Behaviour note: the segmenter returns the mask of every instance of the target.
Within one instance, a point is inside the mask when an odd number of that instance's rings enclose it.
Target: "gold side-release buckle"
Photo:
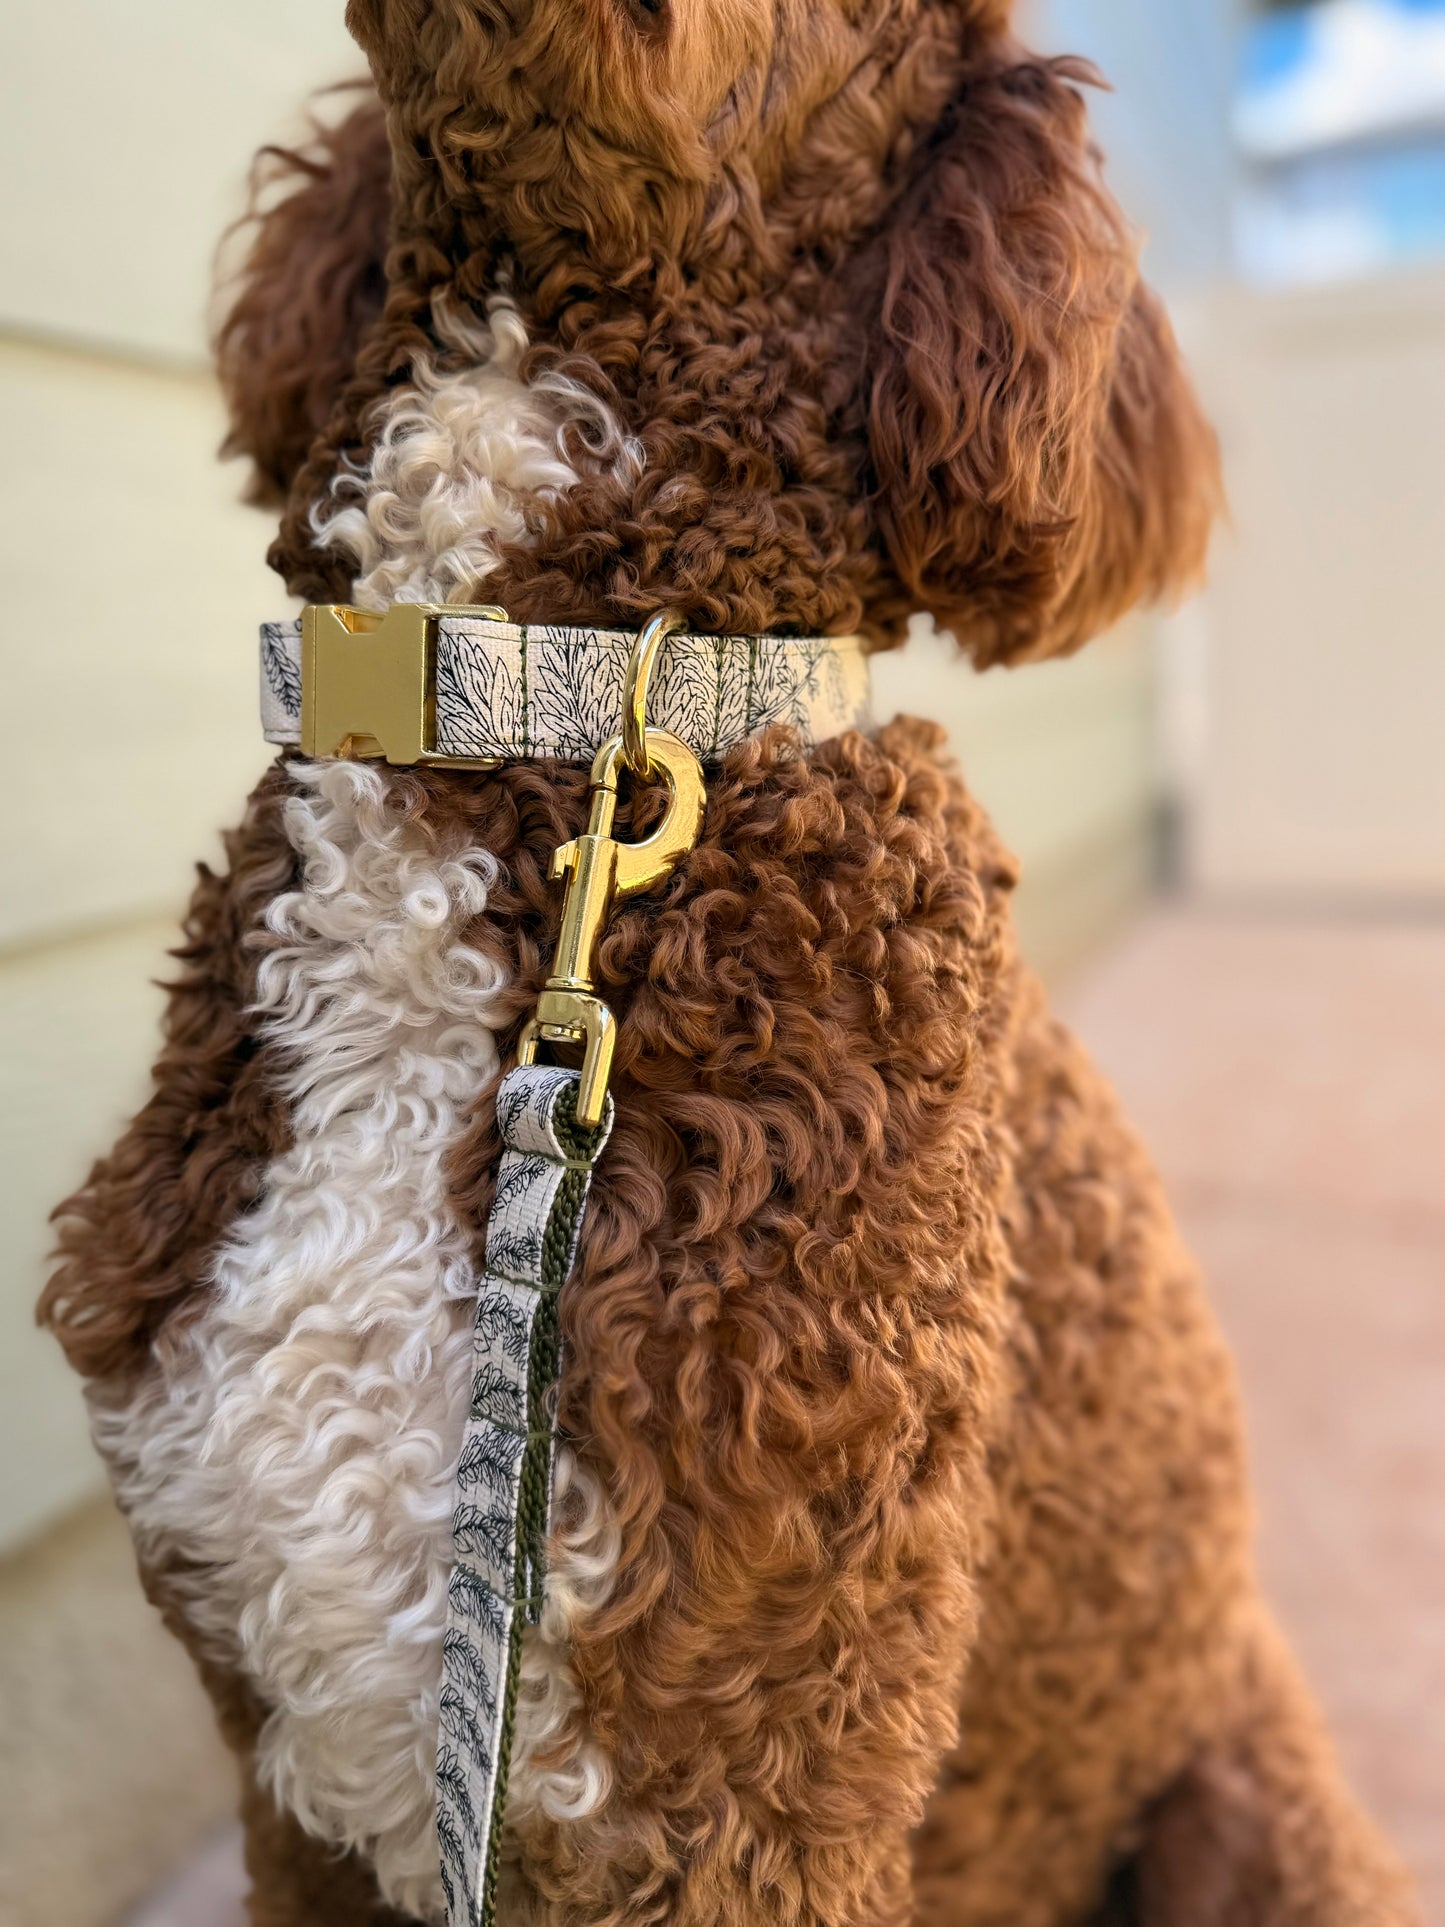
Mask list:
[[[308,605],[302,615],[300,748],[307,757],[382,757],[392,765],[424,764],[466,768],[491,767],[493,759],[443,757],[436,750],[436,645],[438,620],[444,615],[506,621],[506,611],[493,605],[445,606],[418,603],[394,605],[383,615],[344,605]]]
[[[645,626],[633,650],[624,687],[623,729],[599,748],[591,770],[591,810],[588,831],[554,851],[549,874],[567,885],[553,970],[519,1041],[519,1063],[532,1065],[543,1042],[581,1047],[583,1054],[576,1113],[579,1123],[588,1129],[601,1123],[614,1052],[617,1022],[595,989],[598,948],[614,902],[660,884],[696,845],[704,818],[706,795],[702,767],[691,749],[676,736],[645,724],[647,682],[662,639],[678,626],[671,617],[658,617]],[[622,770],[626,767],[638,782],[662,777],[670,792],[668,810],[656,830],[638,844],[625,843],[612,836]]]

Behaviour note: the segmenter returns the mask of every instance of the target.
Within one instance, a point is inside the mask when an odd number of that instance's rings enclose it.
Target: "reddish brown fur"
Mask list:
[[[538,1834],[528,1865],[567,1921],[851,1921],[906,1916],[909,1834],[954,1724],[961,1661],[975,1617],[970,1575],[988,1515],[982,1463],[995,1384],[1003,1269],[995,1180],[998,983],[1009,965],[1000,907],[1012,873],[972,805],[945,782],[917,733],[898,730],[874,745],[849,737],[803,763],[781,743],[737,752],[712,793],[704,846],[657,912],[620,917],[604,948],[603,975],[624,1019],[616,1130],[578,1284],[565,1307],[572,1371],[563,1420],[596,1457],[623,1533],[622,1585],[575,1653],[593,1724],[627,1791],[591,1823]],[[473,1221],[483,1220],[495,1150],[488,1132],[458,1178]],[[552,899],[537,851],[537,908]]]
[[[1071,649],[1136,600],[1194,578],[1218,493],[1212,439],[1180,374],[1168,325],[1136,278],[1134,244],[1098,180],[1078,87],[1086,68],[1031,57],[1005,34],[1001,8],[907,0],[860,8],[787,0],[773,28],[750,22],[773,65],[732,49],[725,22],[709,49],[700,8],[649,35],[599,21],[595,38],[539,5],[513,40],[471,0],[405,8],[354,0],[351,21],[377,66],[396,153],[388,303],[295,485],[273,561],[297,593],[334,600],[349,593],[345,559],[312,548],[309,515],[345,456],[364,456],[370,408],[425,346],[434,294],[477,300],[505,272],[545,355],[609,399],[648,457],[640,477],[593,479],[542,515],[541,539],[487,586],[522,618],[636,621],[666,599],[709,631],[866,631],[877,643],[896,642],[912,608],[933,608],[983,661]],[[247,301],[289,312],[296,298],[281,251],[254,262]],[[273,441],[264,392],[255,424],[240,397],[234,445],[267,455]],[[725,100],[699,100],[688,76],[732,59],[740,69]],[[546,111],[575,98],[583,110],[563,121]]]
[[[385,295],[384,261],[390,217],[390,156],[384,117],[371,90],[354,88],[362,97],[343,119],[314,122],[311,142],[303,148],[265,147],[257,157],[251,181],[252,212],[227,239],[232,244],[247,239],[234,290],[214,340],[218,371],[233,425],[222,452],[249,456],[253,468],[248,499],[263,505],[281,504],[330,412],[337,393],[350,376],[362,338],[379,315]]]
[[[564,1314],[570,1350],[563,1417],[609,1490],[626,1542],[617,1593],[576,1645],[588,1720],[617,1760],[619,1792],[591,1819],[522,1842],[536,1912],[555,1927],[1062,1926],[1088,1918],[1166,1927],[1401,1927],[1414,1918],[1402,1876],[1340,1788],[1327,1745],[1256,1598],[1233,1377],[1147,1164],[1095,1072],[1049,1019],[1008,938],[1009,863],[920,724],[798,755],[783,735],[735,751],[712,788],[704,843],[658,899],[619,915],[603,949],[604,986],[622,1016],[615,1131]],[[311,386],[292,362],[279,407],[233,383],[237,442],[292,491],[276,559],[303,593],[345,595],[342,564],[310,549],[306,518],[345,453],[364,450],[372,404],[429,341],[431,294],[478,301],[507,268],[539,347],[606,396],[647,448],[640,480],[583,483],[487,587],[520,615],[635,617],[669,601],[714,629],[865,627],[885,642],[919,600],[953,620],[980,661],[1060,649],[1197,567],[1217,484],[1211,445],[1088,153],[1074,67],[1031,59],[1008,38],[1002,0],[718,0],[650,13],[626,0],[537,0],[512,24],[490,0],[351,0],[386,101],[396,157],[389,291],[319,439],[301,456]],[[105,1397],[193,1299],[212,1247],[285,1133],[244,1017],[264,901],[291,873],[269,777],[221,881],[203,876],[155,1099],[71,1207],[47,1316]],[[546,970],[559,906],[545,860],[584,816],[583,773],[536,765],[400,779],[396,797],[442,846],[482,841],[503,870],[475,939],[515,968],[517,1021]],[[247,1812],[262,1927],[381,1927],[389,1918],[354,1864],[327,1886],[318,1852],[250,1795]],[[286,224],[307,233],[344,171],[308,178],[308,208],[270,215],[251,265],[248,329],[286,297]],[[467,1221],[484,1222],[497,1146],[487,1106],[453,1176]],[[339,326],[334,385],[358,309],[348,301],[309,313],[298,338]],[[250,1749],[256,1709],[212,1674],[235,1744]]]
[[[265,907],[280,890],[294,886],[295,862],[279,823],[287,785],[277,768],[257,788],[241,826],[225,838],[228,871],[218,877],[202,864],[176,958],[184,968],[170,991],[152,1097],[110,1155],[97,1161],[83,1189],[58,1212],[60,1265],[44,1288],[40,1318],[63,1333],[69,1360],[87,1379],[124,1380],[142,1360],[172,1314],[190,1303],[206,1281],[209,1258],[227,1227],[256,1201],[263,1164],[283,1146],[288,1126],[272,1087],[268,1060],[249,1020]]]
[[[587,1824],[530,1837],[528,1867],[556,1922],[859,1922],[1068,1923],[1099,1899],[1113,1860],[1139,1841],[1148,1927],[1410,1920],[1399,1878],[1338,1787],[1328,1754],[1254,1600],[1232,1377],[1144,1160],[1096,1078],[1009,957],[1005,907],[1012,872],[976,811],[935,763],[937,734],[913,725],[795,759],[781,743],[736,751],[711,799],[704,845],[656,907],[626,912],[606,940],[604,978],[623,1016],[618,1125],[566,1317],[573,1365],[564,1416],[602,1472],[628,1530],[622,1590],[577,1649],[591,1720],[615,1750],[626,1795]],[[484,778],[405,778],[398,797],[448,849],[475,840],[498,853],[505,876],[475,937],[515,968],[518,1020],[546,970],[558,909],[545,861],[585,814],[582,772],[524,765]],[[190,1108],[156,1100],[73,1218],[52,1314],[79,1362],[115,1375],[144,1358],[152,1299],[143,1263],[127,1277],[100,1263],[109,1241],[130,1250],[192,1161]],[[239,1020],[263,902],[249,882],[286,866],[270,778],[227,885],[203,879],[193,931],[191,1022],[172,1039],[160,1091],[211,1090],[216,1047]],[[352,1875],[318,1900],[318,1853],[251,1796],[252,1851],[265,1927],[389,1919],[357,1908]],[[263,1157],[278,1129],[240,1082],[214,1092],[214,1128]],[[474,1224],[484,1222],[496,1149],[488,1113],[456,1173],[456,1197]],[[1226,1899],[1212,1912],[1187,1870],[1203,1852]],[[97,1350],[94,1307],[127,1336]],[[963,1747],[955,1754],[957,1681],[966,1658]],[[246,1697],[212,1675],[225,1709]]]
[[[1090,78],[1080,63],[1019,61],[1006,49],[976,62],[881,239],[882,289],[868,343],[868,426],[877,519],[903,594],[900,615],[927,606],[980,663],[1072,649],[1141,597],[1159,597],[1198,566],[1211,510],[1209,444],[1182,376],[1169,326],[1153,297],[1136,283],[1133,253],[1117,211],[1098,181],[1077,84]]]

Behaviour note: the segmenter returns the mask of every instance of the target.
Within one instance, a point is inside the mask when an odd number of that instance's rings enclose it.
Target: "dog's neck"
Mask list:
[[[313,600],[353,599],[372,606],[401,594],[439,600],[501,602],[518,620],[633,626],[661,607],[674,604],[697,631],[716,634],[847,633],[859,628],[876,571],[863,504],[861,431],[853,415],[855,341],[831,278],[809,259],[726,302],[690,283],[574,297],[537,322],[537,291],[493,291],[481,308],[447,290],[436,295],[427,340],[409,356],[408,378],[373,404],[355,450],[343,453],[306,507],[305,548],[287,568],[293,588]]]
[[[898,633],[905,610],[892,605],[865,507],[868,476],[859,402],[862,337],[844,271],[879,225],[919,124],[931,124],[957,55],[927,64],[924,47],[900,50],[879,77],[865,115],[847,91],[773,184],[740,159],[720,168],[700,199],[693,180],[677,181],[649,233],[608,220],[605,194],[586,242],[554,218],[523,220],[527,184],[501,146],[478,182],[471,161],[439,160],[393,110],[399,221],[387,315],[372,351],[373,394],[359,384],[355,428],[303,474],[273,559],[296,592],[316,601],[409,594],[503,603],[519,620],[629,627],[671,605],[702,633]],[[511,303],[497,336],[497,296]]]

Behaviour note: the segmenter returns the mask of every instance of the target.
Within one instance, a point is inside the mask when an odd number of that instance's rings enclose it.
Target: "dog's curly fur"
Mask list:
[[[1180,372],[1167,323],[1136,275],[1133,241],[1098,179],[1080,91],[1082,63],[1031,57],[1008,37],[1001,8],[930,0],[741,0],[660,10],[647,32],[628,25],[627,0],[529,8],[515,30],[494,5],[393,6],[356,0],[349,14],[387,101],[395,163],[386,314],[367,334],[323,433],[295,475],[274,562],[297,593],[336,600],[351,589],[345,560],[316,552],[311,514],[346,458],[364,457],[377,400],[433,343],[429,324],[436,293],[479,305],[504,274],[537,341],[531,366],[556,365],[610,404],[645,456],[639,473],[607,476],[574,492],[493,585],[523,619],[636,621],[667,600],[707,632],[867,630],[878,642],[897,641],[912,609],[929,606],[984,662],[1071,649],[1136,600],[1194,577],[1217,495],[1212,441]],[[261,228],[240,327],[223,336],[239,446],[270,478],[280,445],[300,446],[312,422],[310,389],[278,388],[258,320],[269,292],[277,332],[289,348],[299,329],[284,260],[313,242],[314,178]],[[369,105],[329,137],[342,205],[381,135]]]
[[[801,751],[785,730],[734,749],[712,781],[702,844],[656,898],[618,913],[602,948],[602,987],[619,1014],[618,1119],[563,1312],[568,1351],[561,1420],[606,1501],[618,1551],[609,1584],[571,1629],[575,1725],[610,1763],[609,1794],[565,1819],[528,1807],[516,1825],[508,1919],[585,1927],[945,1927],[1403,1927],[1415,1918],[1404,1877],[1342,1788],[1317,1720],[1256,1595],[1233,1375],[1147,1163],[1089,1063],[1049,1018],[1008,932],[1013,866],[923,724]],[[577,448],[570,485],[520,499],[508,539],[484,544],[485,597],[531,619],[630,622],[670,604],[710,631],[861,629],[886,646],[915,606],[930,608],[983,664],[1069,650],[1131,604],[1196,575],[1218,491],[1214,449],[1088,145],[1078,65],[1026,54],[994,0],[350,0],[380,90],[291,161],[295,191],[268,199],[221,348],[236,447],[286,511],[273,558],[297,593],[345,599],[356,565],[325,531],[338,477],[363,475],[398,405],[468,366],[455,318],[503,299],[532,339],[519,372],[577,385],[635,461]],[[42,1305],[102,1412],[118,1412],[204,1315],[223,1248],[290,1144],[286,1052],[253,1013],[297,869],[297,780],[283,760],[261,784],[222,875],[199,881],[151,1102],[62,1215],[61,1262]],[[537,764],[391,776],[376,807],[435,873],[489,852],[487,903],[459,935],[485,974],[502,1062],[547,970],[559,908],[546,860],[586,817],[585,772]],[[255,1781],[274,1707],[196,1625],[209,1570],[149,1546],[146,1584],[196,1657],[249,1774],[246,1808],[257,1927],[393,1923],[365,1847],[337,1860]],[[486,1092],[447,1150],[455,1221],[479,1241],[499,1149]]]

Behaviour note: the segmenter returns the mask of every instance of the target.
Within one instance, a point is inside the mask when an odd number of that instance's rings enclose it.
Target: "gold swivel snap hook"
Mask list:
[[[519,1063],[532,1065],[543,1042],[581,1045],[583,1058],[577,1104],[577,1122],[588,1129],[601,1123],[615,1044],[616,1022],[611,1010],[594,992],[598,948],[614,902],[659,885],[697,843],[705,808],[705,787],[700,761],[680,738],[646,724],[647,685],[662,641],[682,625],[674,615],[655,616],[641,631],[632,652],[624,685],[621,731],[600,746],[591,769],[591,814],[587,831],[554,851],[549,874],[567,885],[553,971],[519,1042]],[[663,779],[670,793],[666,815],[650,836],[635,844],[612,836],[620,779],[624,766],[636,781]]]

